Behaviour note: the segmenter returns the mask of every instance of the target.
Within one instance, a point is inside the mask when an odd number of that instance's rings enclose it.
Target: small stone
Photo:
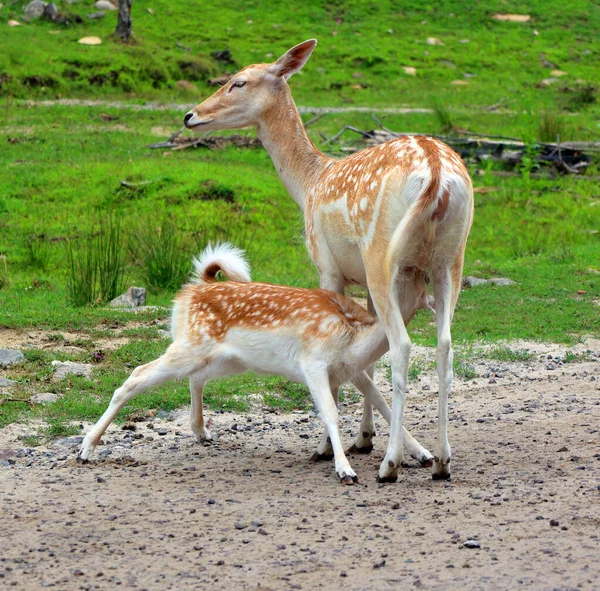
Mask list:
[[[49,3],[51,4],[47,4],[44,10],[44,16],[49,19],[54,21],[58,15],[59,13],[58,9],[55,3]]]
[[[235,523],[235,528],[238,530],[242,530],[246,528],[247,528],[247,524],[246,526],[245,524],[238,522]]]
[[[47,3],[40,0],[31,0],[23,9],[23,15],[28,19],[32,20],[40,18],[44,13]]]
[[[468,81],[460,79],[457,79],[450,82],[450,84],[454,86],[465,86],[469,84]]]
[[[98,475],[97,479],[96,479],[98,483],[106,483],[106,481],[103,477],[99,476]]]
[[[429,45],[436,45],[441,46],[445,44],[439,39],[434,37],[430,37],[426,39],[426,44]]]
[[[16,27],[21,25],[21,23],[20,22],[13,19],[9,19],[7,23],[9,27]]]
[[[268,532],[262,528],[261,527],[258,531],[258,534],[265,536],[268,535]]]
[[[384,559],[379,562],[375,563],[373,566],[374,569],[379,569],[385,566],[386,564],[386,560]]]
[[[166,428],[161,428],[156,431],[158,435],[163,436],[167,435],[168,433],[168,429]]]
[[[36,404],[46,404],[56,402],[59,398],[57,394],[51,393],[42,393],[31,396],[30,401]]]
[[[208,499],[207,504],[212,505],[214,505],[216,502],[216,500],[214,499]]]
[[[54,380],[60,380],[69,375],[74,375],[89,378],[91,375],[93,366],[90,364],[77,363],[69,361],[63,362],[54,359],[51,364],[55,369]]]
[[[98,10],[110,11],[114,11],[117,10],[117,6],[116,6],[111,2],[107,0],[97,0],[94,5]]]
[[[72,448],[79,447],[83,440],[83,436],[75,436],[71,437],[61,438],[54,441],[51,446],[52,448],[57,447],[63,447]]]
[[[102,41],[99,37],[95,36],[88,36],[80,39],[78,41],[79,44],[88,45],[98,45],[102,43]]]
[[[473,276],[467,276],[462,278],[462,288],[470,288],[478,286],[487,284],[488,280],[482,278],[478,278]]]
[[[509,286],[514,285],[517,283],[516,282],[508,278],[492,278],[489,280],[489,284],[490,283],[497,286]]]
[[[551,527],[556,527],[560,525],[560,522],[558,520],[552,519],[551,518],[550,523],[549,521]]]
[[[24,356],[20,351],[12,349],[0,349],[0,367],[5,368],[20,363],[24,360]]]
[[[100,11],[98,12],[91,13],[87,15],[87,18],[91,20],[100,19],[104,18],[105,16],[105,12]]]
[[[146,289],[141,287],[136,287],[132,286],[124,293],[109,302],[109,306],[114,307],[120,307],[133,308],[143,306],[146,304]]]
[[[403,66],[403,70],[405,73],[406,74],[412,76],[416,76],[417,71],[415,67],[409,66]]]
[[[466,540],[463,544],[464,547],[474,549],[478,549],[482,546],[479,544],[481,543],[476,540],[470,539],[471,540]]]
[[[8,387],[12,386],[16,384],[16,381],[12,380],[2,377],[0,377],[0,388],[4,387]]]
[[[495,14],[492,18],[499,21],[520,22],[527,22],[531,19],[530,15],[520,14]]]

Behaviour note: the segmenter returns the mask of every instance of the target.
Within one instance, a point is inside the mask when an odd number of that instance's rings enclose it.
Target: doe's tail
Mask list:
[[[229,243],[221,243],[214,246],[208,245],[198,258],[193,258],[194,272],[191,282],[200,285],[214,282],[217,274],[220,270],[225,275],[228,280],[240,282],[251,282],[250,269],[246,257],[245,252]]]

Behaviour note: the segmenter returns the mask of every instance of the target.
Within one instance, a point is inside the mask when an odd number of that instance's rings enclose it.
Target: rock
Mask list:
[[[555,69],[550,72],[551,76],[558,77],[560,77],[568,75],[569,74],[565,71],[559,70],[560,69]]]
[[[0,377],[0,388],[5,387],[9,387],[14,385],[17,383],[13,380],[11,380],[6,378]]]
[[[24,357],[20,351],[11,349],[0,349],[0,367],[5,368],[19,363],[23,361]]]
[[[44,16],[50,20],[54,21],[58,15],[59,13],[58,9],[55,3],[50,3],[45,6],[44,11]]]
[[[450,84],[454,86],[465,86],[469,84],[466,80],[458,79],[451,81],[451,83]]]
[[[80,446],[83,440],[83,436],[75,436],[71,437],[67,437],[58,439],[54,441],[50,447],[61,447],[74,448]]]
[[[426,44],[429,45],[437,45],[441,46],[445,44],[439,39],[434,37],[430,37],[426,39]]]
[[[157,332],[161,338],[171,338],[171,334],[169,331],[160,329]]]
[[[175,83],[177,88],[182,90],[194,92],[198,92],[198,90],[196,86],[192,83],[188,81],[184,80],[179,80]]]
[[[95,36],[87,36],[89,37],[84,37],[78,40],[79,45],[80,44],[87,45],[98,45],[102,43],[102,41],[99,37]]]
[[[57,394],[51,393],[42,393],[31,396],[30,401],[36,404],[44,404],[56,402],[59,398]]]
[[[44,13],[47,3],[40,0],[31,0],[23,9],[23,14],[27,19],[34,20],[40,18]]]
[[[87,17],[89,19],[99,19],[104,18],[105,14],[105,12],[99,11],[100,12],[96,12],[88,14]]]
[[[490,278],[488,282],[494,285],[499,286],[509,286],[514,285],[517,283],[516,282],[510,279],[506,278]]]
[[[20,26],[21,24],[20,22],[12,19],[7,22],[8,26],[13,27]]]
[[[552,77],[541,80],[536,86],[540,88],[543,87],[547,87],[553,84],[558,81],[558,79],[553,77]]]
[[[416,72],[417,72],[416,68],[411,66],[403,66],[403,70],[407,75],[416,76]]]
[[[94,5],[98,10],[111,11],[117,10],[117,6],[116,6],[111,2],[107,0],[97,0]]]
[[[93,365],[89,364],[77,363],[69,361],[63,362],[54,359],[51,363],[55,370],[54,379],[57,380],[64,379],[66,376],[71,375],[81,376],[89,378],[91,375]]]
[[[110,301],[109,305],[112,307],[122,307],[135,308],[141,306],[145,306],[146,300],[146,289],[141,287],[130,287],[126,292]]]
[[[462,288],[468,288],[475,287],[481,285],[488,284],[486,279],[479,278],[472,276],[467,276],[462,278]]]
[[[467,276],[462,278],[462,287],[465,288],[475,287],[481,285],[489,284],[497,286],[510,286],[517,284],[513,280],[506,278],[495,278],[487,279],[479,278],[472,276]]]

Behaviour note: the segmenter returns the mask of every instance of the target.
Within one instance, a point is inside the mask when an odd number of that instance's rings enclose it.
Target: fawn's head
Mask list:
[[[263,114],[277,104],[287,86],[287,79],[302,68],[309,58],[316,45],[316,40],[310,39],[290,49],[274,63],[250,65],[244,68],[230,79],[227,83],[211,96],[186,114],[184,118],[185,127],[201,132],[222,129],[234,129],[257,125]]]

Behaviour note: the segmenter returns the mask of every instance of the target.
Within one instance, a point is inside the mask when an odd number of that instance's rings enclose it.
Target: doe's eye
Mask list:
[[[247,81],[239,80],[232,83],[232,88],[240,88],[245,86]]]

